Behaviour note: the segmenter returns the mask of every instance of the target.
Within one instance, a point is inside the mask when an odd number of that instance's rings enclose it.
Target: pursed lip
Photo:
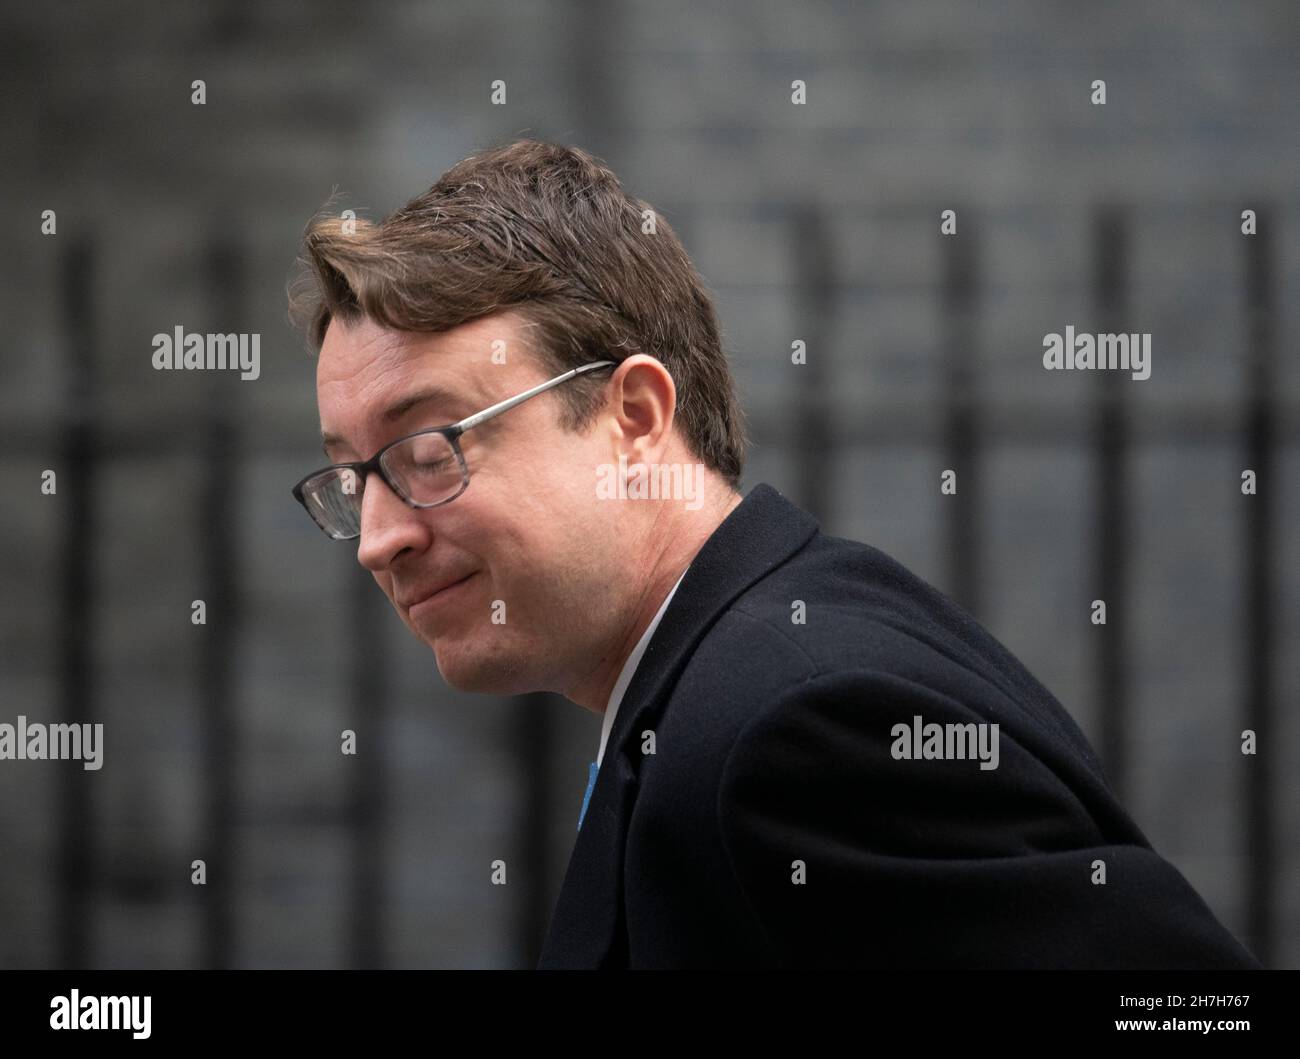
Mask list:
[[[442,592],[454,587],[473,576],[478,571],[474,571],[453,581],[445,582],[440,586],[426,593],[421,593],[408,597],[404,600],[399,599],[399,604],[408,611],[413,607],[430,599]]]

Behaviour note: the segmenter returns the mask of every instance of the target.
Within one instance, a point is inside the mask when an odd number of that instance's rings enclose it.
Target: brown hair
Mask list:
[[[673,378],[677,392],[676,423],[693,454],[738,489],[747,440],[712,301],[677,235],[656,212],[653,235],[642,231],[647,203],[628,196],[611,170],[593,156],[577,148],[526,139],[470,156],[447,171],[434,186],[378,224],[359,218],[346,223],[322,209],[304,231],[301,271],[290,288],[289,318],[317,353],[333,316],[349,323],[362,316],[395,331],[440,332],[512,306],[540,336],[537,353],[544,369],[554,375],[597,359],[621,359],[639,351],[659,359]],[[584,429],[602,403],[600,381],[580,377],[553,392],[562,400],[564,430]]]

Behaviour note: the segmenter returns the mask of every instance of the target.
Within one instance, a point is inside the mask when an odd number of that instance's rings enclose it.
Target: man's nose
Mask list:
[[[385,570],[407,549],[419,551],[427,545],[427,530],[419,516],[419,511],[406,504],[387,484],[377,472],[370,473],[362,491],[361,528],[357,556],[361,566],[375,573]]]

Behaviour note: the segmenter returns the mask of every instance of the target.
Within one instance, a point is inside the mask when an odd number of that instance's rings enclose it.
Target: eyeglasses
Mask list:
[[[458,440],[465,431],[581,374],[604,367],[617,366],[617,361],[598,361],[578,367],[450,425],[424,429],[391,441],[366,461],[336,464],[309,474],[293,487],[292,494],[329,538],[347,540],[360,537],[362,498],[367,477],[374,471],[396,495],[413,508],[430,508],[452,501],[467,489],[470,473]]]

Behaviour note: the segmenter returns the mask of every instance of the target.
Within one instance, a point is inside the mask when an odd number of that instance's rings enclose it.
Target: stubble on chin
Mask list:
[[[430,644],[440,675],[447,684],[458,691],[489,694],[513,694],[511,678],[518,668],[509,658],[481,650],[475,650],[472,644],[467,650],[443,637],[441,658],[437,648]]]

